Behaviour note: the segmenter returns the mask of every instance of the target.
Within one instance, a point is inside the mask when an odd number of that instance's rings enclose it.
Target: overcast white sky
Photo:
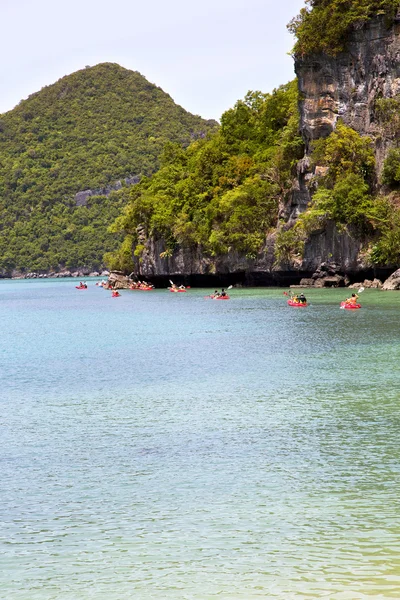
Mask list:
[[[294,42],[286,30],[286,24],[304,5],[304,0],[179,0],[66,0],[1,0],[0,77],[0,113],[12,109],[21,99],[64,76],[84,67],[102,62],[115,62],[127,68],[141,72],[145,77],[171,95],[176,102],[191,112],[206,118],[218,118],[250,89],[267,92],[294,77],[292,58],[287,55]]]

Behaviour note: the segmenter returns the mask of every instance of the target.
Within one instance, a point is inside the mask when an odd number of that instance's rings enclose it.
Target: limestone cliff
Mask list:
[[[377,17],[362,28],[353,32],[349,37],[346,51],[337,56],[315,55],[295,59],[295,70],[298,77],[299,87],[302,98],[300,105],[302,135],[306,144],[306,154],[310,149],[310,141],[328,135],[334,128],[339,117],[359,133],[376,137],[381,134],[375,119],[375,103],[378,98],[394,96],[400,92],[400,22],[396,20],[389,28],[385,17]],[[376,141],[376,153],[378,168],[380,170],[387,145],[390,141],[383,138]]]
[[[311,199],[312,189],[311,183],[319,167],[312,169],[310,159],[311,141],[328,136],[334,129],[339,118],[359,133],[371,136],[374,141],[377,169],[377,181],[388,149],[393,143],[389,136],[385,136],[375,119],[375,103],[378,98],[390,98],[400,93],[400,22],[387,23],[384,17],[376,17],[361,28],[352,32],[348,40],[346,51],[336,56],[321,54],[295,58],[295,66],[301,97],[299,108],[301,133],[305,143],[305,157],[299,162],[291,196],[281,212],[289,226],[293,225],[299,214],[305,210]],[[295,281],[316,271],[321,263],[332,263],[344,274],[356,277],[360,273],[375,275],[380,273],[368,268],[363,262],[362,241],[350,232],[339,232],[333,224],[311,236],[306,243],[303,259],[277,267],[274,263],[273,243],[274,235],[267,238],[264,247],[257,257],[249,258],[234,253],[221,257],[205,257],[201,248],[191,249],[178,248],[162,258],[166,250],[163,240],[142,240],[145,248],[141,258],[136,260],[137,272],[145,277],[165,276],[206,276],[230,274],[234,278],[239,276],[250,282],[268,283],[283,280]]]
[[[305,146],[305,156],[298,166],[298,177],[294,187],[292,198],[286,207],[286,217],[291,224],[304,211],[311,199],[310,181],[318,172],[318,167],[310,168],[311,142],[319,138],[326,137],[334,130],[339,118],[347,125],[362,135],[369,135],[374,141],[377,183],[388,150],[393,144],[393,140],[377,123],[375,109],[377,99],[394,97],[400,93],[400,18],[389,24],[383,15],[370,21],[361,28],[352,32],[347,41],[346,51],[334,56],[322,54],[297,57],[295,61],[295,71],[298,78],[300,97],[300,127]],[[360,241],[348,234],[339,234],[331,227],[326,231],[313,236],[306,245],[304,262],[309,265],[317,260],[318,256],[324,260],[330,259],[340,264],[344,272],[366,269],[362,259]]]

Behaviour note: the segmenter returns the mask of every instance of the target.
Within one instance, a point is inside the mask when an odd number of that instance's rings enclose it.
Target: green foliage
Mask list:
[[[372,212],[373,205],[373,201],[369,191],[369,186],[359,174],[353,173],[349,173],[342,178],[338,180],[332,189],[328,189],[323,187],[319,188],[313,197],[312,206],[309,210],[309,213],[305,219],[305,223],[309,220],[311,216],[317,216],[322,217],[326,220],[332,220],[338,225],[353,225],[361,229],[366,226],[366,224],[373,216]]]
[[[387,137],[398,138],[400,131],[400,94],[392,98],[378,98],[375,104],[375,117],[383,129],[386,138]]]
[[[340,228],[349,225],[357,229],[360,233],[365,234],[371,231],[376,217],[375,205],[370,185],[374,171],[375,161],[370,138],[361,136],[350,128],[339,122],[335,131],[328,137],[315,142],[312,157],[313,164],[328,168],[325,174],[317,179],[318,187],[306,212],[299,217],[299,224],[307,234],[325,227],[327,221],[333,221]]]
[[[107,226],[115,219],[124,202],[125,189],[120,195],[91,201],[89,208],[74,206],[73,197],[78,191],[89,189],[101,190],[121,179],[135,175],[150,175],[159,168],[161,154],[167,142],[172,141],[179,147],[204,136],[216,126],[216,122],[208,122],[186,112],[159,88],[149,82],[141,75],[113,64],[106,63],[82,70],[63,78],[23,101],[13,110],[2,115],[0,121],[0,268],[49,269],[64,265],[93,267],[101,264],[104,251],[114,250],[119,242],[107,230]]]
[[[89,198],[87,206],[76,207],[73,203],[63,202],[48,207],[32,206],[29,214],[26,218],[18,213],[15,207],[13,211],[2,211],[2,219],[0,235],[0,266],[8,271],[17,268],[27,271],[31,270],[40,271],[59,266],[68,268],[86,266],[99,270],[103,264],[102,255],[104,248],[112,250],[118,247],[119,240],[107,232],[108,221],[119,214],[125,202],[122,196],[114,192],[107,197],[94,196]]]
[[[344,50],[349,33],[355,28],[359,27],[373,17],[379,15],[385,15],[389,20],[393,18],[399,6],[399,0],[306,0],[306,7],[300,10],[300,14],[291,21],[288,26],[289,31],[297,38],[293,51],[294,54],[299,56],[323,52],[334,55]]]
[[[113,252],[105,253],[104,260],[107,266],[112,270],[119,270],[127,272],[133,272],[134,266],[132,256],[132,252],[133,236],[125,236],[124,240],[120,245],[117,251]]]
[[[400,94],[392,98],[381,98],[376,101],[375,113],[379,124],[381,127],[386,138],[391,138],[396,146],[389,150],[385,159],[383,166],[381,179],[383,184],[396,189],[400,183],[400,148],[398,148],[400,136]]]
[[[293,81],[270,94],[250,93],[222,116],[220,130],[207,138],[196,141],[184,151],[172,145],[167,145],[161,159],[162,167],[152,178],[146,178],[131,191],[129,204],[114,225],[112,230],[135,236],[137,226],[142,225],[149,236],[162,237],[170,249],[177,245],[190,246],[200,245],[209,255],[223,254],[235,249],[254,257],[262,246],[267,232],[277,224],[278,201],[284,199],[291,187],[294,166],[303,153],[303,145],[298,133],[297,82]]]
[[[142,244],[137,244],[134,251],[134,256],[140,258],[142,255],[145,249],[145,246]],[[126,237],[124,243],[127,244],[128,244],[127,238]],[[132,245],[131,245],[130,250],[131,252],[132,246]]]
[[[378,239],[372,247],[370,253],[370,259],[373,265],[390,265],[397,266],[400,259],[400,209],[397,202],[393,202],[389,196],[378,199],[376,212],[378,221],[379,235]]]
[[[306,236],[303,229],[300,224],[296,223],[294,227],[287,229],[282,228],[278,230],[275,240],[274,248],[275,256],[275,262],[277,265],[291,262],[294,260],[299,259],[303,256]]]
[[[400,183],[400,148],[392,148],[388,153],[385,159],[382,172],[382,183],[389,186],[394,187],[398,187]]]
[[[331,187],[341,178],[349,173],[354,173],[359,175],[366,180],[370,180],[374,173],[375,161],[372,140],[367,136],[362,136],[352,129],[339,121],[334,131],[326,138],[321,138],[313,143],[312,160],[315,165],[324,166],[328,168],[327,175],[323,178],[323,182],[327,187]]]

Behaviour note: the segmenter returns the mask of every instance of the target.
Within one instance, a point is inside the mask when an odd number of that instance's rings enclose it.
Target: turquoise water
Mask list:
[[[306,290],[312,304],[306,309],[290,309],[279,289],[234,289],[230,303],[205,300],[206,290],[192,290],[186,294],[125,291],[117,300],[91,282],[88,291],[76,291],[74,280],[0,282],[1,337],[0,342],[1,401],[0,597],[9,600],[241,599],[400,598],[400,374],[400,294],[366,290],[361,297],[363,310],[351,312],[337,308],[345,292],[338,290]]]

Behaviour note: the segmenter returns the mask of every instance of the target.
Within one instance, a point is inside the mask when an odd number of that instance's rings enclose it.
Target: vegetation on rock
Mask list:
[[[165,258],[176,245],[190,247],[200,245],[205,253],[214,256],[236,250],[252,258],[261,250],[268,232],[277,226],[279,202],[284,201],[291,188],[294,174],[293,168],[303,153],[303,144],[299,134],[297,81],[293,81],[269,94],[250,92],[230,110],[223,114],[219,131],[195,142],[186,150],[168,143],[162,156],[161,169],[150,179],[145,179],[130,192],[130,202],[122,216],[117,219],[112,228],[113,232],[123,232],[141,246],[137,233],[138,225],[149,236],[165,239]],[[108,259],[110,267],[122,268],[125,261],[124,246]]]
[[[361,136],[355,131],[339,121],[335,130],[326,138],[315,141],[311,157],[314,165],[325,167],[325,174],[314,178],[315,189],[310,204],[291,229],[279,231],[276,244],[276,255],[278,260],[287,262],[300,254],[309,235],[322,231],[326,228],[328,221],[334,222],[339,230],[350,228],[358,237],[374,243],[370,253],[371,262],[377,264],[391,263],[400,251],[400,243],[395,250],[395,240],[400,241],[400,234],[394,235],[393,217],[396,213],[395,205],[384,196],[377,195],[374,189],[375,162],[372,139],[366,136]]]
[[[345,49],[348,36],[351,31],[361,26],[372,18],[383,14],[392,20],[400,6],[399,0],[306,0],[306,7],[300,10],[300,14],[291,21],[288,26],[289,31],[297,38],[292,52],[298,56],[322,52],[333,55],[337,54]]]
[[[121,179],[135,175],[150,175],[158,169],[160,155],[168,140],[184,146],[215,128],[216,124],[190,114],[174,103],[171,97],[138,73],[127,70],[115,64],[105,63],[76,72],[43,89],[0,117],[0,270],[45,270],[65,266],[99,267],[105,250],[113,250],[120,241],[107,232],[107,227],[119,213],[125,201],[125,192],[90,198],[88,206],[76,206],[74,195],[79,191],[88,189],[101,190]]]

